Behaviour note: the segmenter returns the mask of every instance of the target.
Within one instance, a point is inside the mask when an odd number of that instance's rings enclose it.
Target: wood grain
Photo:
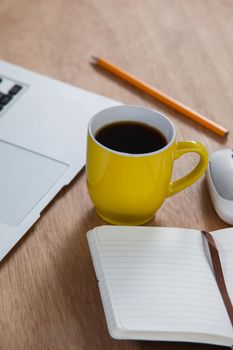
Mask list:
[[[67,82],[105,95],[129,104],[137,104],[152,107],[166,114],[177,126],[177,140],[200,140],[206,145],[210,153],[218,149],[232,146],[233,125],[232,121],[233,99],[233,67],[232,62],[233,2],[229,0],[108,0],[39,0],[2,0],[0,7],[0,26],[1,58],[11,62]],[[96,215],[88,195],[83,171],[47,208],[38,222],[2,262],[0,268],[0,350],[33,349],[97,350],[110,349],[134,350],[155,349],[218,349],[218,347],[205,345],[126,341],[117,341],[110,338],[107,330],[100,298],[85,235],[87,230],[104,223]],[[204,177],[196,184],[166,201],[149,225],[189,227],[210,230],[228,227],[216,215],[210,201]],[[93,69],[89,63],[92,55],[103,56],[199,112],[229,128],[230,134],[225,141],[213,135],[198,125],[102,71]],[[173,177],[179,177],[195,165],[196,157],[188,156],[176,162]]]

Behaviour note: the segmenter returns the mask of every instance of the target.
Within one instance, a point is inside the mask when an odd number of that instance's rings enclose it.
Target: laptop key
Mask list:
[[[6,105],[12,98],[12,96],[10,95],[4,95],[0,98],[0,102],[2,105]]]
[[[14,95],[18,93],[22,88],[22,86],[15,84],[17,85],[15,85],[9,90],[9,94]]]

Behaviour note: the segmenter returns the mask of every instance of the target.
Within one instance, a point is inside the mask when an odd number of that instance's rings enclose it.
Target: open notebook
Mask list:
[[[97,278],[109,331],[113,338],[124,339],[182,341],[208,343],[229,346],[233,346],[233,331],[231,323],[216,282],[207,244],[200,231],[196,230],[176,228],[101,226],[88,232],[87,236]],[[231,300],[233,299],[233,228],[213,232],[219,251],[226,283]]]

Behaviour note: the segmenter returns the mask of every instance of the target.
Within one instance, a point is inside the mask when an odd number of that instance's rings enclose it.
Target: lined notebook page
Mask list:
[[[226,229],[220,230],[213,232],[213,236],[217,245],[219,252],[223,270],[224,275],[227,288],[229,295],[233,303],[233,228],[228,228]]]
[[[124,332],[153,332],[196,333],[202,334],[204,339],[206,335],[217,335],[232,339],[232,327],[216,283],[209,258],[207,244],[199,231],[186,229],[145,227],[132,227],[102,226],[88,233],[88,242],[92,245],[91,249],[104,307],[109,329],[115,324]]]

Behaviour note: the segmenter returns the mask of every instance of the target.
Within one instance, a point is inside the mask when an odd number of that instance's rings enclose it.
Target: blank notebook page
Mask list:
[[[126,332],[136,339],[139,332],[146,334],[153,332],[169,332],[175,338],[174,334],[183,334],[176,339],[184,340],[185,334],[189,334],[200,333],[205,340],[205,336],[216,335],[232,339],[232,327],[214,277],[208,251],[207,245],[200,231],[187,229],[144,227],[124,227],[102,226],[88,233],[88,239],[92,255],[110,333],[115,337],[123,338]],[[154,338],[149,336],[145,338]]]

